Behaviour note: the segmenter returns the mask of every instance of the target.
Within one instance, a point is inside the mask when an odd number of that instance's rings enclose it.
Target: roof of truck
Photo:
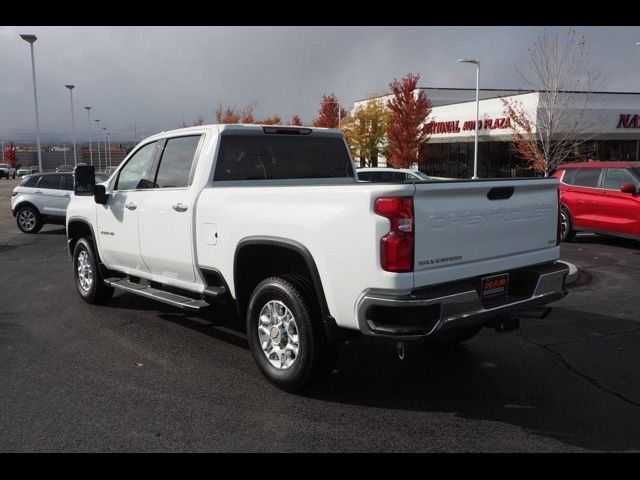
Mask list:
[[[329,136],[341,136],[342,132],[336,128],[328,128],[288,125],[274,125],[252,124],[208,124],[206,125],[194,126],[159,132],[159,133],[147,138],[171,136],[177,134],[185,134],[202,132],[204,130],[211,130],[222,131],[226,130],[247,131],[261,131],[264,133],[271,133],[276,134],[281,133],[285,134],[290,132],[303,130],[320,133]]]

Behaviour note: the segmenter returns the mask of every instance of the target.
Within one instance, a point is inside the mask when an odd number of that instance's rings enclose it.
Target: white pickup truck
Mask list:
[[[16,169],[12,167],[8,164],[0,164],[0,178],[4,177],[8,179],[11,178],[16,178]]]
[[[337,342],[356,332],[400,342],[423,339],[427,344],[451,344],[470,338],[484,326],[493,326],[523,310],[546,304],[563,297],[567,266],[559,263],[558,180],[550,179],[466,180],[396,184],[358,182],[346,144],[339,130],[247,125],[209,125],[169,131],[148,138],[135,147],[106,183],[95,184],[92,166],[78,166],[75,172],[75,190],[67,210],[66,226],[77,291],[87,303],[105,303],[117,288],[193,311],[217,302],[231,302],[245,321],[250,349],[261,371],[282,390],[297,391],[331,370]]]

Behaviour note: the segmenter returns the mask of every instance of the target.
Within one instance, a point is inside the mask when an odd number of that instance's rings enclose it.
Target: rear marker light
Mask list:
[[[396,272],[412,272],[414,261],[414,213],[412,197],[382,197],[375,200],[374,212],[389,219],[390,223],[390,231],[380,240],[381,266],[385,271]]]

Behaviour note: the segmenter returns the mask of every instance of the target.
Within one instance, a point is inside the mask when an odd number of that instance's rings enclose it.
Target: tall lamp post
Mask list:
[[[100,136],[99,125],[100,119],[96,119],[94,120],[96,123],[96,127],[98,131],[97,141],[98,161],[98,170],[101,171],[101,166],[100,147]]]
[[[88,118],[88,130],[89,144],[90,160],[90,164],[93,165],[92,152],[91,130],[91,124],[90,111],[92,107],[88,106],[83,107],[87,110]]]
[[[74,113],[73,98],[72,91],[74,87],[75,89],[75,85],[74,85],[69,84],[64,86],[69,89],[70,93],[71,105],[72,131],[73,137],[74,164],[74,166],[77,165],[76,146],[76,139],[75,128]]]
[[[38,104],[37,99],[36,76],[35,72],[34,53],[34,49],[33,44],[37,39],[36,35],[30,34],[21,34],[20,37],[24,40],[30,44],[32,71],[34,94],[35,109],[36,127],[37,147],[38,163],[39,171],[43,172],[41,153],[40,135],[39,126]]]
[[[476,120],[475,124],[474,157],[474,167],[473,180],[478,178],[477,170],[478,172],[478,139],[479,117],[479,87],[480,65],[480,61],[472,59],[459,59],[458,62],[461,63],[468,63],[475,64],[477,68],[476,83]]]
[[[102,127],[102,129],[104,132],[104,141],[105,161],[105,165],[107,165],[108,161],[108,148],[107,133],[107,129],[106,127]]]

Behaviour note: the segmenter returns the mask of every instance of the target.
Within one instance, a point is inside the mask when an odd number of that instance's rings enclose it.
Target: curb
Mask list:
[[[578,271],[577,267],[573,264],[569,262],[564,261],[560,261],[560,263],[563,263],[569,267],[569,273],[567,276],[565,284],[569,285],[573,283],[577,280],[578,275]]]

